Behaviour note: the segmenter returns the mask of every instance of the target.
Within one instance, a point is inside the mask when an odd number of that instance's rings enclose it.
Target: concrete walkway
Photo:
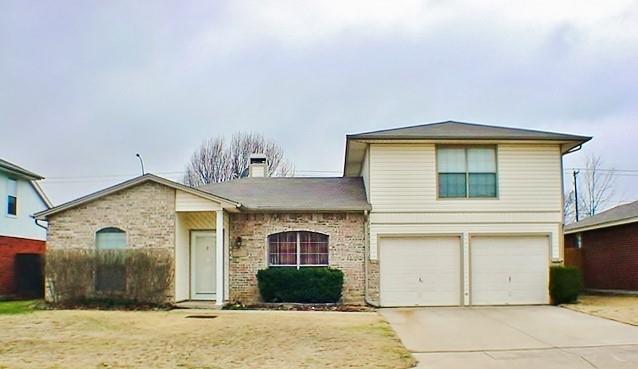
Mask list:
[[[382,309],[381,314],[388,320],[403,342],[419,362],[418,368],[438,369],[457,368],[493,369],[509,368],[513,369],[524,368],[570,369],[591,368],[609,369],[626,368],[638,368],[638,327],[624,324],[560,308],[548,306],[525,306],[521,307],[426,308]]]

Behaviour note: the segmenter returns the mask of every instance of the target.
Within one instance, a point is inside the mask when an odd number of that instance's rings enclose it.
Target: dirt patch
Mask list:
[[[92,311],[68,310],[64,311],[37,311],[30,314],[0,316],[0,368],[251,368],[279,369],[296,368],[410,368],[414,363],[413,359],[384,320],[375,313],[296,312],[270,311],[197,311],[190,310],[158,311]],[[187,315],[216,314],[216,319],[185,319]]]
[[[605,318],[614,320],[638,326],[638,296],[622,295],[584,295],[579,298],[579,302],[575,304],[565,304],[564,307],[574,310]]]

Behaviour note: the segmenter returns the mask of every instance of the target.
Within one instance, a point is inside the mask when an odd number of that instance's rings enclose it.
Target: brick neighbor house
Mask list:
[[[575,255],[573,259],[567,258],[566,263],[582,268],[585,288],[595,290],[638,291],[638,201],[618,206],[575,223],[567,225],[564,230],[566,251]]]
[[[591,137],[457,122],[444,122],[349,135],[346,140],[343,176],[332,178],[267,178],[265,157],[252,156],[247,178],[193,188],[149,174],[125,182],[37,214],[36,218],[49,221],[48,252],[73,249],[86,250],[132,248],[167,251],[171,255],[175,279],[166,299],[170,302],[208,299],[220,305],[228,301],[250,303],[261,301],[255,276],[258,270],[270,267],[298,268],[328,266],[344,271],[343,302],[384,306],[543,304],[549,303],[548,278],[550,264],[563,262],[562,157],[588,141]]]
[[[44,254],[45,249],[46,229],[36,224],[32,214],[51,208],[51,204],[37,182],[43,177],[0,158],[0,296],[12,296],[19,292],[19,287],[23,286],[29,290],[28,282],[39,277],[31,274],[38,273],[36,265],[32,265],[38,258],[32,256]],[[38,291],[30,291],[31,294]]]

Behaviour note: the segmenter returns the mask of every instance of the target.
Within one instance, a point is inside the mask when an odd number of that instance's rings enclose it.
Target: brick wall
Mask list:
[[[286,231],[313,231],[329,235],[329,253],[330,266],[342,270],[344,274],[343,302],[354,304],[364,304],[363,298],[365,279],[363,266],[365,249],[364,224],[364,216],[360,213],[331,213],[327,214],[289,213],[244,213],[242,214],[231,214],[230,229],[231,246],[230,251],[230,300],[245,303],[253,303],[258,302],[260,298],[257,286],[256,275],[257,271],[267,267],[267,238],[269,234]],[[236,247],[233,241],[238,237],[243,238],[241,247]]]
[[[153,182],[145,182],[138,185],[103,197],[82,205],[51,216],[48,220],[47,250],[76,249],[94,249],[96,231],[108,227],[116,227],[126,232],[128,247],[133,248],[153,248],[175,250],[175,224],[176,220],[175,205],[175,189]],[[174,293],[173,287],[170,294]],[[167,297],[172,300],[172,295]],[[44,270],[47,275],[49,271]]]
[[[0,236],[0,296],[5,295],[13,295],[15,292],[17,276],[14,275],[14,267],[15,255],[20,253],[43,254],[45,251],[45,241],[19,238]]]
[[[380,305],[379,293],[380,295],[379,264],[379,260],[371,260],[367,259],[367,274],[368,272],[367,280],[368,284],[367,291],[368,302],[374,305]]]
[[[593,289],[609,289],[638,291],[638,223],[630,224],[582,232],[582,261],[585,287]]]

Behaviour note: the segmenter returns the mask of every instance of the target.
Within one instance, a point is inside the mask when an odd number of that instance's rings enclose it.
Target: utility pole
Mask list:
[[[575,170],[573,171],[574,189],[574,195],[575,213],[575,217],[577,223],[579,220],[578,196],[577,176],[578,175],[580,171],[579,170]]]

